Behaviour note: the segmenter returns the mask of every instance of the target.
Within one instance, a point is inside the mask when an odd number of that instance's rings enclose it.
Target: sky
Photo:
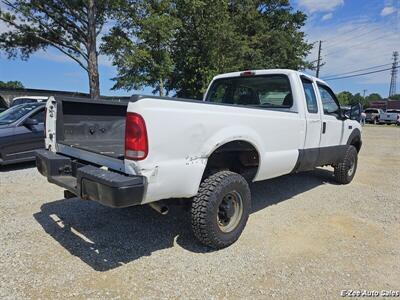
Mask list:
[[[306,34],[307,41],[316,44],[307,59],[314,62],[317,58],[318,48],[318,41],[322,40],[322,61],[326,64],[321,67],[320,77],[324,79],[349,75],[390,68],[393,50],[400,51],[400,0],[289,0],[294,10],[301,10],[309,16],[306,24],[302,29]],[[27,88],[88,92],[88,81],[86,73],[73,61],[56,50],[50,48],[45,51],[40,51],[31,56],[26,62],[19,59],[9,60],[4,54],[0,53],[0,81],[20,80]],[[390,80],[390,71],[386,71],[363,76],[327,81],[335,92],[346,91],[363,94],[365,89],[367,94],[378,92],[384,97],[388,96]],[[117,74],[108,57],[100,56],[99,61],[101,95],[119,95],[124,96],[136,93],[150,94],[153,89],[149,88],[139,91],[111,90],[113,83],[112,78]],[[0,33],[7,30],[6,24],[0,23]],[[397,85],[400,94],[400,70]],[[305,71],[315,76],[315,71],[309,71]],[[367,68],[367,71],[352,72]]]

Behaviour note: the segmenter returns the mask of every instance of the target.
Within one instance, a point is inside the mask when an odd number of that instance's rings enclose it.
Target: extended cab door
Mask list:
[[[321,135],[322,128],[321,111],[322,110],[317,100],[316,91],[316,86],[313,81],[305,76],[301,76],[301,81],[304,93],[305,104],[306,128],[306,134],[304,144],[304,148],[300,150],[298,164],[295,171],[304,171],[313,169],[318,164]]]
[[[322,104],[323,110],[321,115],[322,123],[322,131],[320,144],[321,150],[329,151],[329,149],[321,149],[327,147],[340,145],[342,141],[343,129],[344,123],[342,118],[341,113],[340,107],[335,95],[329,87],[323,84],[317,83],[318,88],[319,92],[320,103]]]
[[[305,96],[306,104],[306,125],[306,135],[304,149],[318,149],[320,145],[321,134],[322,126],[321,116],[313,83],[313,81],[304,76],[301,76],[301,79]]]

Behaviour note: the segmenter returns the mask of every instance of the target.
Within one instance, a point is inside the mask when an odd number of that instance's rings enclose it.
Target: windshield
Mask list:
[[[32,103],[34,104],[23,104],[14,106],[0,113],[0,125],[3,124],[10,124],[16,121],[30,112],[40,106],[40,104],[36,103]]]
[[[243,105],[290,108],[293,104],[291,89],[289,80],[286,75],[260,75],[258,76],[243,76],[239,77],[223,78],[215,80],[210,88],[206,101],[217,103]]]
[[[36,103],[42,101],[40,100],[39,100],[31,98],[17,98],[19,99],[15,99],[12,103],[11,106],[14,106],[27,103]]]

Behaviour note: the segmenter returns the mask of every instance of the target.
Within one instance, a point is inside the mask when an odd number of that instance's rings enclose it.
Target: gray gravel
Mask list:
[[[400,290],[400,188],[400,128],[385,126],[365,127],[363,146],[355,179],[350,185],[340,186],[333,182],[331,169],[320,169],[302,174],[286,176],[253,185],[253,213],[240,240],[229,248],[218,251],[211,251],[197,243],[191,233],[188,213],[182,207],[173,207],[169,215],[163,217],[147,207],[135,207],[127,209],[110,209],[92,202],[75,199],[64,200],[61,188],[50,184],[29,164],[0,168],[0,299],[110,298],[117,299],[150,298],[291,298],[296,299],[339,298],[341,289]]]

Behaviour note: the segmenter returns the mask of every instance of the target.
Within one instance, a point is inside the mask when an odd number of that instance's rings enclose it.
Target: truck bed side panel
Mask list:
[[[136,173],[147,177],[149,184],[144,203],[170,197],[191,197],[196,194],[209,156],[220,146],[230,141],[239,140],[247,141],[255,146],[259,153],[260,159],[260,166],[255,181],[266,179],[289,173],[293,170],[297,160],[299,151],[303,147],[305,132],[305,120],[297,113],[253,108],[178,101],[166,101],[149,97],[129,104],[128,111],[140,113],[146,122],[149,142],[149,153],[147,158],[143,161],[136,162],[125,160],[125,167],[127,172]]]

